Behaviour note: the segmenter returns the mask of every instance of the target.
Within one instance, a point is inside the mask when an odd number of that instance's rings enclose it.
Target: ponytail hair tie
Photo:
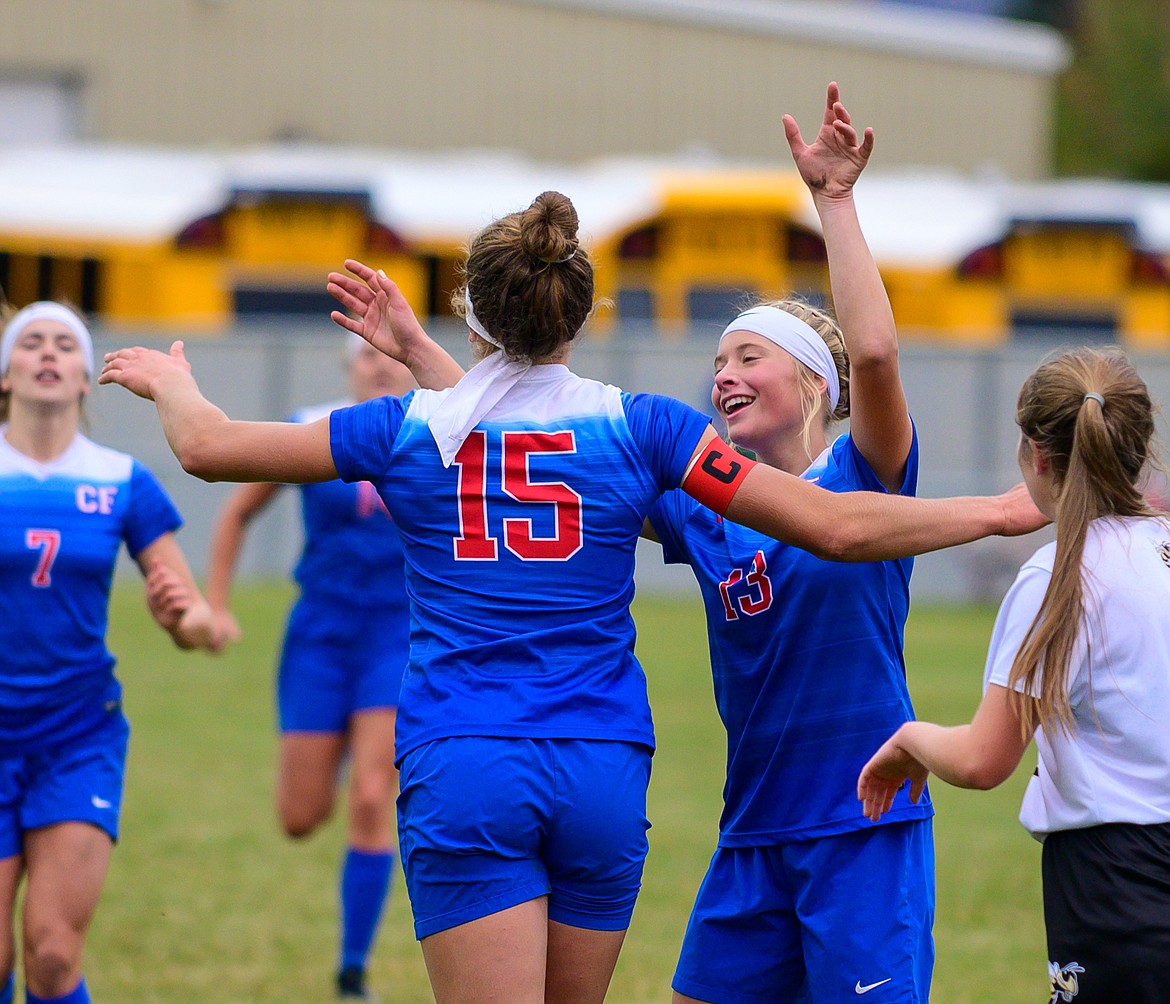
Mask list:
[[[1094,392],[1090,392],[1085,394],[1082,400],[1082,404],[1091,399],[1096,401],[1103,409],[1105,402],[1103,396]]]

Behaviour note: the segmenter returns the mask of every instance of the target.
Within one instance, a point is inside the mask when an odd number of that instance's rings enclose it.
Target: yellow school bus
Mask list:
[[[1134,348],[1170,348],[1170,188],[1105,181],[1056,181],[1019,185],[954,178],[878,178],[858,186],[858,201],[864,227],[880,267],[903,338],[990,345],[1013,339],[1110,340]]]
[[[830,301],[825,249],[809,194],[790,166],[758,167],[618,159],[571,167],[538,164],[504,153],[411,154],[298,147],[206,152],[96,146],[0,151],[0,285],[16,305],[40,298],[65,298],[110,325],[142,325],[214,332],[242,319],[297,315],[326,317],[333,304],[324,289],[325,275],[351,256],[368,260],[394,277],[420,316],[447,316],[467,240],[493,217],[524,207],[544,188],[565,191],[578,207],[584,239],[597,266],[597,294],[613,302],[592,325],[598,338],[651,328],[669,334],[725,323],[750,298],[800,295],[816,304]],[[903,339],[982,345],[1046,336],[1110,339],[1135,348],[1170,348],[1170,187],[1100,181],[1014,184],[955,175],[866,172],[855,193],[862,225],[884,280]]]

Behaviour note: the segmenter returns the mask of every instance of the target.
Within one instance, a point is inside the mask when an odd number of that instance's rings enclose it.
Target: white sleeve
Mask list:
[[[984,676],[984,690],[990,683],[1006,687],[1013,662],[1017,653],[1022,646],[1041,606],[1051,578],[1051,570],[1028,562],[1020,571],[1001,604],[990,641]]]

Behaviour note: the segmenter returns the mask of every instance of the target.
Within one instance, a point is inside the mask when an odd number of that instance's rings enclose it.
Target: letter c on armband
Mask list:
[[[713,438],[704,448],[683,481],[683,489],[698,501],[719,514],[723,514],[746,476],[755,465],[754,461],[736,452],[719,438]]]

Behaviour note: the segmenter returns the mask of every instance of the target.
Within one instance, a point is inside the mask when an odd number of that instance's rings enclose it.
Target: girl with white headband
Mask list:
[[[209,605],[200,595],[173,534],[182,520],[156,479],[132,457],[95,444],[78,431],[93,366],[93,347],[87,327],[73,311],[55,302],[37,302],[9,316],[0,337],[0,591],[5,604],[0,625],[0,869],[0,1004],[14,1001],[14,912],[20,880],[27,879],[23,910],[24,979],[28,1002],[88,1002],[82,971],[83,942],[100,893],[118,829],[129,728],[121,709],[121,690],[105,640],[108,600],[116,558],[123,541],[146,577],[146,600],[152,616],[180,648],[217,648]]]
[[[633,561],[645,514],[661,493],[680,486],[720,512],[827,555],[864,560],[896,556],[1033,526],[1039,518],[1017,493],[996,499],[919,501],[869,494],[835,495],[735,454],[696,410],[658,395],[634,395],[576,376],[567,366],[573,341],[593,310],[593,271],[570,200],[546,191],[528,209],[497,219],[471,241],[463,303],[474,323],[468,336],[491,353],[452,388],[368,401],[308,425],[232,421],[201,396],[177,342],[169,355],[134,347],[109,354],[101,378],[156,401],[167,438],[186,469],[208,479],[293,482],[370,480],[378,489],[403,538],[412,616],[411,651],[398,708],[399,838],[408,891],[436,1001],[508,1001],[514,1004],[602,1002],[633,910],[647,847],[645,802],[653,740],[644,676],[633,654]],[[333,315],[344,326],[411,365],[420,383],[447,382],[461,373],[448,357],[427,360],[425,335],[392,282],[353,261],[355,278],[331,274],[330,290],[357,316]]]
[[[668,562],[690,563],[704,597],[716,701],[728,734],[726,783],[718,843],[693,908],[673,982],[676,1002],[841,1001],[872,991],[874,1001],[927,1002],[933,959],[934,866],[929,797],[914,803],[902,791],[881,827],[863,816],[855,791],[856,772],[891,730],[913,717],[902,650],[908,608],[911,559],[840,565],[726,520],[675,491],[652,506],[648,520]],[[859,136],[832,83],[816,141],[806,146],[792,117],[784,116],[785,131],[797,169],[808,186],[821,221],[837,319],[800,301],[780,301],[747,309],[726,326],[716,351],[712,399],[731,440],[768,464],[845,496],[862,490],[914,496],[918,478],[918,447],[899,374],[896,332],[889,304],[854,209],[853,188],[873,149],[872,129]],[[831,422],[850,417],[850,432],[830,442],[826,434]]]

